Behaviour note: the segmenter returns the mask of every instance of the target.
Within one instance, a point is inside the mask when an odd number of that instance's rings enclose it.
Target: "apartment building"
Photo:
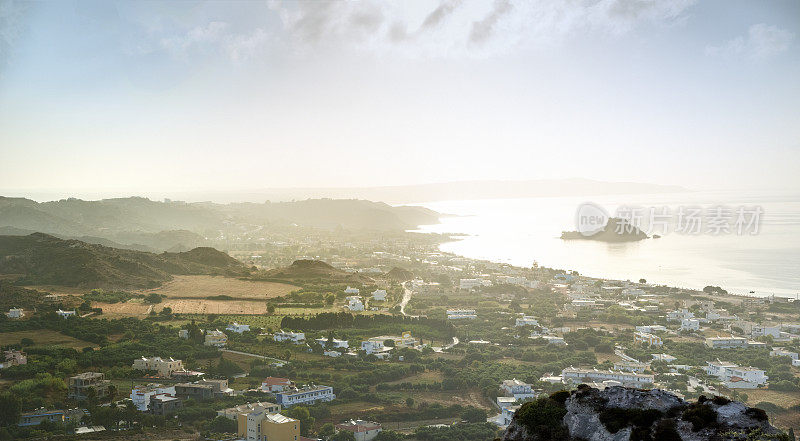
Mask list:
[[[256,409],[252,411],[240,413],[237,417],[237,433],[238,437],[247,441],[297,441],[300,437],[300,422],[295,419],[287,417],[278,413],[270,413],[263,409]]]
[[[163,359],[160,357],[142,357],[133,361],[132,368],[134,369],[144,371],[156,371],[159,376],[166,378],[171,377],[175,372],[184,371],[182,360],[176,360],[172,358],[167,359]]]
[[[89,397],[90,390],[94,391],[94,395],[99,399],[107,398],[110,381],[105,379],[104,373],[90,372],[85,372],[69,378],[68,381],[68,398],[78,400],[83,400]]]
[[[321,386],[311,385],[300,388],[287,388],[283,391],[275,394],[277,403],[284,407],[288,407],[299,404],[313,404],[320,401],[326,402],[331,401],[336,397],[331,386]]]
[[[291,341],[292,343],[299,344],[305,341],[305,334],[301,332],[286,332],[282,331],[277,332],[273,334],[273,340],[278,342]]]
[[[710,337],[705,339],[705,344],[710,347],[716,349],[740,348],[744,348],[748,346],[748,342],[746,338],[740,337],[735,337],[731,336],[729,337]]]
[[[446,312],[447,318],[451,320],[456,319],[473,319],[477,318],[476,311],[473,309],[448,309]]]
[[[224,347],[227,343],[227,336],[224,332],[217,330],[206,331],[203,345],[207,346]]]
[[[615,381],[627,386],[640,387],[651,386],[654,382],[654,375],[631,372],[577,368],[570,367],[562,370],[562,377],[565,382],[572,382],[579,383],[592,382]]]
[[[656,335],[642,332],[634,332],[634,343],[647,345],[648,346],[662,346],[663,344],[662,338]]]

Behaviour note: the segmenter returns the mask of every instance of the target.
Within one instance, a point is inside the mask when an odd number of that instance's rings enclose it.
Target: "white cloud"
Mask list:
[[[774,26],[769,26],[763,23],[759,23],[749,27],[747,35],[737,37],[719,46],[706,46],[706,54],[714,56],[741,56],[756,60],[765,59],[786,51],[794,39],[794,33]]]
[[[349,2],[343,1],[271,3],[271,7],[280,16],[284,31],[297,50],[304,51],[317,46],[340,46],[360,50],[406,54],[413,57],[474,55],[483,56],[505,51],[518,44],[538,45],[554,43],[577,34],[588,36],[592,32],[613,36],[625,35],[644,25],[670,25],[682,22],[687,16],[686,12],[697,0],[595,0],[556,2],[548,0],[497,0],[493,3],[485,2],[465,2],[461,0],[443,0],[433,5],[426,2]]]

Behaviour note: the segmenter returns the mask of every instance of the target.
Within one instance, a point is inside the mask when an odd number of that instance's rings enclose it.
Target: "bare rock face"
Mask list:
[[[503,436],[504,441],[584,440],[589,441],[660,441],[745,440],[749,435],[758,434],[765,440],[782,440],[785,435],[769,424],[767,416],[763,411],[720,397],[709,399],[702,397],[696,402],[687,402],[668,392],[659,389],[645,390],[617,387],[599,390],[582,384],[565,399],[566,391],[523,405],[515,414],[514,419]]]

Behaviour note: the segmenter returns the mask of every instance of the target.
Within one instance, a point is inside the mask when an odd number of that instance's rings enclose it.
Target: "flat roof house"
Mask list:
[[[331,401],[336,397],[331,386],[321,386],[311,385],[300,388],[288,388],[281,392],[276,393],[276,400],[278,404],[284,407],[289,407],[298,404],[313,404],[320,401],[326,402]]]
[[[108,389],[111,381],[105,379],[104,373],[90,372],[85,372],[69,378],[68,383],[68,398],[78,400],[83,400],[87,398],[90,390],[94,391],[95,395],[98,399],[102,399],[108,396]]]

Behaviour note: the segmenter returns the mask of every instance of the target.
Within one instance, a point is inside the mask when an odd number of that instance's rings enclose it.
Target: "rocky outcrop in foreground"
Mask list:
[[[573,392],[562,391],[526,404],[519,408],[502,439],[506,441],[584,440],[589,441],[657,441],[746,440],[788,440],[787,436],[769,424],[765,411],[720,397],[711,399],[701,396],[697,402],[687,402],[668,392],[657,389],[643,390],[620,387],[612,387],[601,391],[582,384]]]

